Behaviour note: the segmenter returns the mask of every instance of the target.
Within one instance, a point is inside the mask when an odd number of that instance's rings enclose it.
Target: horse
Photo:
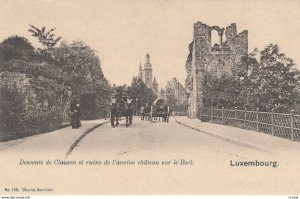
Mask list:
[[[111,103],[111,115],[110,113],[111,117],[111,125],[114,129],[116,125],[118,128],[119,122],[118,118],[119,120],[117,108],[117,103]],[[116,124],[115,126],[115,122],[116,120]]]
[[[126,99],[126,101],[121,97],[117,97],[119,98],[114,98],[111,103],[111,125],[114,129],[115,126],[118,127],[120,121],[122,116],[125,116],[126,118],[126,127],[128,127],[133,124],[132,123],[133,111],[131,104],[131,100]],[[116,125],[115,123],[116,120]]]
[[[148,121],[150,120],[150,116],[149,118],[151,111],[151,107],[147,104],[146,103],[144,110],[144,118],[147,122]]]
[[[126,127],[130,126],[131,124],[132,126],[133,111],[131,104],[132,103],[126,103],[125,106],[125,110],[124,114],[125,112],[126,122]]]

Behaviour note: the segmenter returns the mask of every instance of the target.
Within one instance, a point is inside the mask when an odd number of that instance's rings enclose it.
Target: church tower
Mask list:
[[[138,80],[142,80],[142,74],[143,70],[142,72],[142,66],[141,61],[139,67]]]
[[[150,61],[150,57],[148,53],[147,54],[145,60],[145,62],[143,72],[143,81],[148,88],[152,88],[153,84],[152,86],[152,67]]]

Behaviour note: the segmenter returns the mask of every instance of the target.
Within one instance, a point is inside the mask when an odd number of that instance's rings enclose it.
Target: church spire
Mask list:
[[[151,69],[150,57],[148,53],[147,54],[145,60],[144,69]]]
[[[152,88],[153,84],[152,83],[152,67],[150,61],[150,57],[148,53],[147,54],[145,60],[145,62],[143,70],[143,80],[145,84],[148,88]]]
[[[141,61],[139,67],[138,79],[142,80],[142,66]]]

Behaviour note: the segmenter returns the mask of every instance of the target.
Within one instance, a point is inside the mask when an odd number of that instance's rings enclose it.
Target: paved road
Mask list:
[[[85,137],[73,151],[69,158],[79,158],[83,157],[88,158],[92,157],[95,158],[107,157],[116,158],[161,158],[183,158],[192,159],[196,157],[202,157],[203,159],[207,159],[207,157],[226,160],[231,159],[246,160],[250,158],[266,157],[270,155],[263,151],[255,150],[251,148],[228,142],[207,135],[193,130],[176,123],[172,117],[170,123],[160,122],[151,123],[147,121],[142,121],[136,118],[133,126],[126,128],[123,120],[118,128],[113,128],[108,124],[96,129]]]
[[[223,194],[228,193],[232,194],[239,193],[247,194],[260,193],[292,193],[297,190],[300,184],[298,170],[300,165],[298,161],[272,153],[261,151],[255,149],[221,140],[185,127],[176,123],[172,118],[170,123],[157,122],[151,123],[135,119],[133,127],[127,128],[123,125],[117,128],[111,128],[108,124],[97,129],[84,138],[74,150],[68,159],[110,160],[110,167],[102,173],[90,173],[91,178],[98,176],[102,179],[110,179],[104,183],[101,183],[103,190],[123,193],[124,191],[128,193],[171,193],[174,191],[181,193]],[[230,166],[230,162],[247,161],[278,161],[279,168],[268,167],[234,167]],[[179,160],[179,165],[168,166],[139,165],[139,161],[149,160],[152,164],[155,160],[164,161],[170,161]],[[119,162],[128,164],[128,161],[135,161],[135,166],[117,166]],[[180,165],[181,160],[186,164]]]
[[[135,118],[132,127],[126,128],[124,122],[117,128],[113,128],[108,124],[103,125],[90,133],[82,139],[66,160],[72,165],[32,166],[13,166],[9,169],[5,168],[5,172],[1,173],[6,185],[10,183],[12,187],[16,182],[8,180],[8,176],[14,174],[22,176],[18,181],[19,186],[41,186],[55,189],[56,194],[166,194],[286,194],[294,194],[299,193],[300,181],[300,163],[299,159],[292,158],[274,153],[270,153],[221,140],[188,128],[176,123],[172,117],[170,123],[157,122],[151,123]],[[278,167],[238,167],[230,166],[230,162],[255,161],[277,161]],[[8,162],[2,162],[2,168],[5,164],[13,165],[13,161],[18,162],[17,158]],[[161,161],[165,161],[167,165],[162,165]],[[111,164],[105,165],[106,159]],[[85,166],[79,165],[80,160]],[[174,160],[179,163],[174,165]],[[47,153],[43,154],[47,159]],[[76,166],[72,164],[76,160]],[[184,164],[180,164],[182,160]]]

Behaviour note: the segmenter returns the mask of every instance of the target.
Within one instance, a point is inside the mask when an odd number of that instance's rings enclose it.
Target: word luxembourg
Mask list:
[[[235,167],[255,167],[253,166],[260,167],[270,167],[268,166],[275,168],[277,168],[279,165],[278,166],[277,161],[271,162],[273,161],[256,161],[258,160],[252,161],[236,161],[230,160],[230,166]]]

